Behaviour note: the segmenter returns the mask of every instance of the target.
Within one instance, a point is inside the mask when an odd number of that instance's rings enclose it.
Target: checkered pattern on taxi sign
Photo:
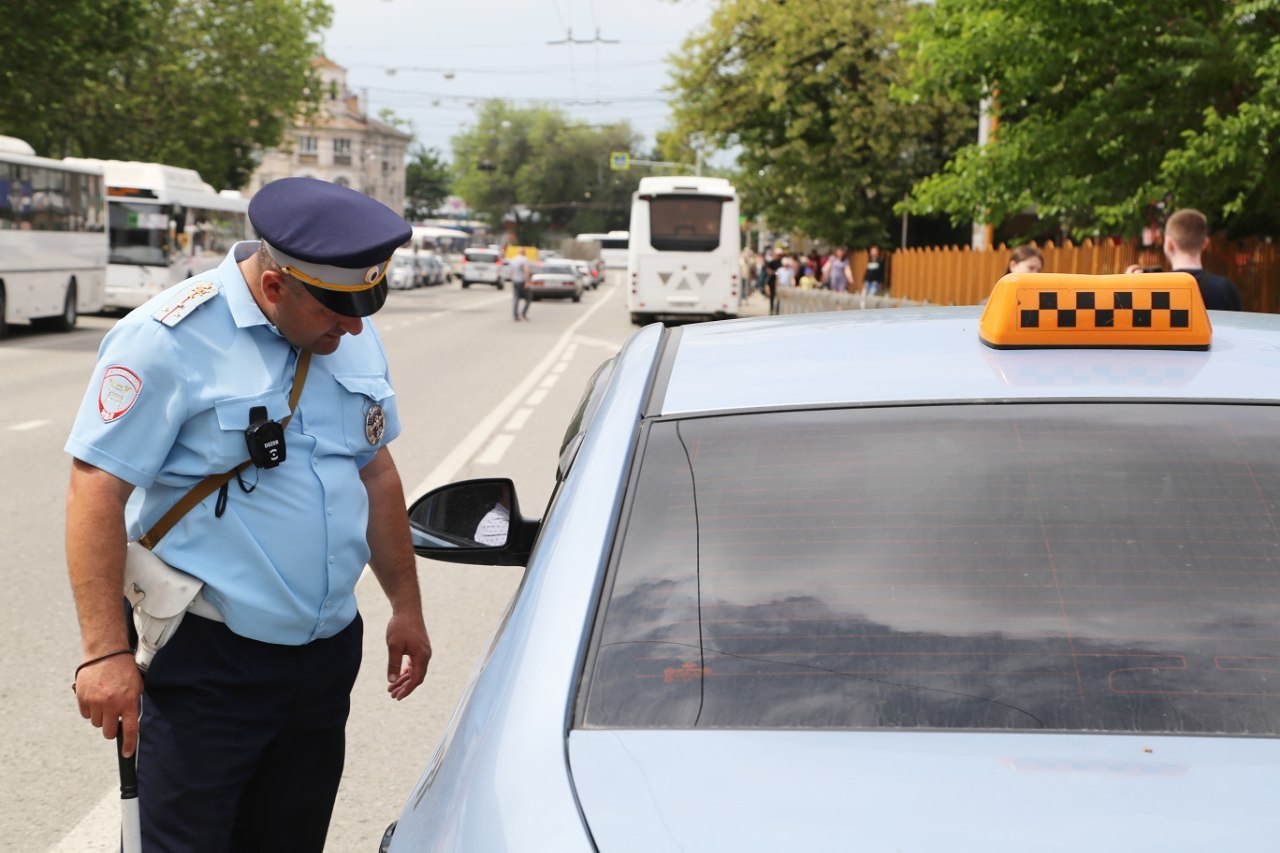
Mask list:
[[[1038,348],[1127,348],[1208,349],[1212,331],[1195,278],[1185,273],[1090,275],[1071,274],[1017,273],[1004,276],[995,286],[980,321],[980,340],[996,349]]]
[[[1034,296],[1036,308],[1022,308],[1019,313],[1020,328],[1054,329],[1099,328],[1141,329],[1190,329],[1190,294],[1185,292],[1135,290],[1125,291],[1085,291],[1041,291],[1030,294],[1019,292],[1019,302],[1027,305],[1026,295]]]

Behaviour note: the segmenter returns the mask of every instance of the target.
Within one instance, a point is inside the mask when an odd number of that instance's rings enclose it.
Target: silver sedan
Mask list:
[[[525,518],[511,480],[464,481],[428,493],[409,510],[416,550],[438,560],[528,566],[523,583],[444,736],[383,844],[388,851],[1167,850],[1271,850],[1280,829],[1280,690],[1276,689],[1280,556],[1280,316],[1205,313],[1190,276],[1008,276],[986,307],[844,312],[644,328],[595,375],[570,423],[546,517]]]
[[[555,298],[567,298],[579,303],[584,290],[582,278],[570,261],[547,261],[537,266],[527,288],[528,294],[532,300]]]

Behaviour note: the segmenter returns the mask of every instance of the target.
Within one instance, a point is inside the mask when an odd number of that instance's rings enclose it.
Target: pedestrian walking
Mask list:
[[[513,294],[513,318],[517,321],[523,319],[528,321],[528,312],[531,301],[529,293],[529,286],[532,269],[530,261],[524,253],[520,252],[513,257],[508,263],[511,271]],[[523,309],[520,308],[523,301]]]
[[[849,266],[846,247],[838,246],[824,263],[822,270],[822,280],[827,289],[837,293],[843,293],[848,290],[849,278]]]
[[[885,284],[885,267],[881,255],[879,247],[873,245],[868,252],[868,258],[863,278],[863,295],[879,295],[887,291]]]

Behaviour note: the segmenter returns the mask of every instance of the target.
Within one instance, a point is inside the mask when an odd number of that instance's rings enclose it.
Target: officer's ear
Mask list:
[[[289,283],[286,276],[281,270],[267,268],[260,273],[259,280],[260,288],[264,298],[273,305],[278,304],[285,299]]]

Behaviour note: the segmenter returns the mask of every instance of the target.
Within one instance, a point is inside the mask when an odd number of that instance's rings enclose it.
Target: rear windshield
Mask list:
[[[710,252],[716,250],[720,244],[721,209],[723,202],[722,198],[697,195],[665,195],[653,197],[650,203],[650,245],[658,251],[677,251]]]
[[[1277,735],[1280,717],[1280,408],[1257,406],[1078,403],[915,407],[749,414],[652,424],[590,654],[577,725],[602,728],[755,727],[1023,730]]]
[[[473,262],[495,263],[498,259],[498,255],[494,253],[474,252],[468,252],[465,258]]]

